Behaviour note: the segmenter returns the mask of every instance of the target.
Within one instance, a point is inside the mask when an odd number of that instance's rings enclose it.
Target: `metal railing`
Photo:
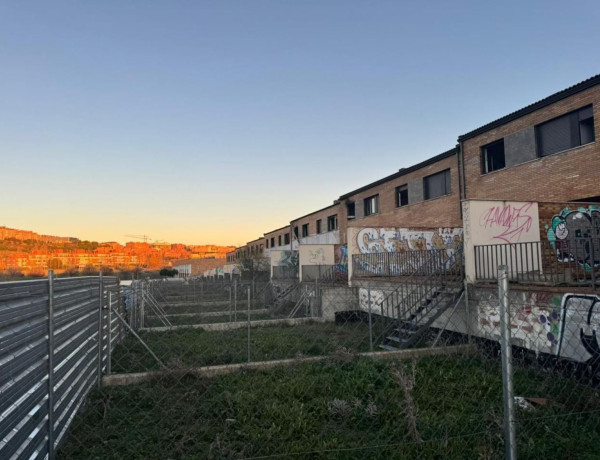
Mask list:
[[[425,276],[429,274],[434,270],[440,271],[454,264],[455,252],[444,249],[433,249],[431,250],[413,250],[398,252],[385,252],[379,253],[357,254],[353,255],[353,278],[368,277],[392,277],[421,275]],[[438,265],[436,267],[432,266],[432,260],[436,261]]]
[[[124,337],[126,330],[119,318],[124,316],[117,279],[113,277],[85,277],[56,279],[51,272],[48,279],[0,283],[0,410],[0,458],[54,458],[56,448],[63,439],[75,414],[91,389],[99,385],[103,373],[110,372],[110,358],[112,350]]]
[[[506,275],[510,282],[555,285],[582,285],[596,287],[600,279],[600,261],[596,260],[600,255],[599,246],[600,238],[572,237],[568,243],[557,242],[554,247],[549,241],[543,241],[475,246],[474,250],[475,266],[475,277],[476,281],[494,282],[498,275],[497,266],[506,265]]]
[[[325,282],[347,282],[348,274],[348,270],[347,265],[334,264],[336,265],[302,265],[302,281],[305,282],[319,280]]]
[[[279,280],[287,280],[298,279],[299,275],[298,271],[298,267],[274,266],[272,269],[272,279]]]

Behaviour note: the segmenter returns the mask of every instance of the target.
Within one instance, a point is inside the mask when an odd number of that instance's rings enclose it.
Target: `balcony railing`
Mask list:
[[[335,264],[337,265],[302,265],[302,281],[305,282],[313,281],[317,280],[325,282],[347,282],[348,274],[348,269],[347,265]]]
[[[298,279],[299,275],[298,271],[298,267],[276,266],[272,266],[272,279],[279,280],[287,280]]]
[[[539,283],[551,285],[577,285],[596,286],[600,279],[600,237],[573,237],[567,242],[558,242],[555,247],[548,241],[527,242],[521,243],[475,246],[475,277],[477,281],[487,281],[494,282],[497,278],[497,270],[499,265],[506,265],[509,281],[523,283]]]
[[[390,252],[359,254],[353,255],[353,277],[357,278],[364,277],[391,277],[414,276],[426,276],[436,272],[440,273],[455,265],[456,257],[456,252],[444,249],[434,250],[414,250],[398,252]]]

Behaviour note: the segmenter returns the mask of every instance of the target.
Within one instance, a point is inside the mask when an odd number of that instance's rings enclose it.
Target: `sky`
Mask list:
[[[242,245],[301,216],[330,205],[339,196],[454,147],[458,136],[599,73],[600,53],[592,51],[600,40],[600,2],[584,0],[573,4],[563,1],[434,1],[276,0],[200,1],[154,0],[52,1],[0,1],[0,182],[5,190],[0,199],[0,225],[95,241],[129,241],[136,234],[159,240],[192,244]]]

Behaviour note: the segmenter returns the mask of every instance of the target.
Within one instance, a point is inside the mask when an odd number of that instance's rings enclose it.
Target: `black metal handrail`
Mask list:
[[[595,287],[600,277],[600,261],[596,259],[600,256],[600,237],[571,237],[568,242],[555,242],[554,245],[548,241],[525,242],[508,244],[480,245],[474,247],[475,271],[475,280],[494,282],[497,278],[498,265],[506,265],[509,281],[521,283],[541,283],[551,285],[582,285]]]

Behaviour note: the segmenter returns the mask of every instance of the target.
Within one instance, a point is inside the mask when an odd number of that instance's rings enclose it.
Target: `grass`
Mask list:
[[[310,322],[299,325],[291,326],[284,325],[250,328],[250,352],[252,361],[259,361],[292,358],[299,355],[315,356],[332,354],[341,348],[354,352],[369,351],[369,334],[368,325],[361,322],[344,324]],[[200,329],[185,329],[163,332],[148,331],[139,333],[141,337],[155,354],[168,366],[180,367],[191,366],[203,366],[247,362],[248,332],[246,328],[226,331],[204,331]],[[113,373],[138,372],[159,369],[159,365],[154,359],[134,337],[130,336],[118,346],[113,353],[112,368]],[[374,337],[378,331],[375,324]]]
[[[363,458],[386,459],[445,458],[457,459],[470,458],[492,459],[504,457],[502,417],[502,380],[498,361],[477,356],[429,357],[414,361],[414,370],[411,362],[390,362],[350,357],[346,354],[321,363],[300,363],[294,366],[234,373],[209,379],[164,377],[142,385],[100,389],[92,394],[84,411],[76,417],[67,443],[60,449],[59,458],[201,458],[228,459],[275,455],[287,458]],[[555,403],[529,411],[517,410],[518,449],[520,458],[597,458],[600,439],[600,405],[597,392],[549,374],[542,374],[516,368],[515,389],[517,395],[547,397]]]
[[[190,314],[190,316],[180,316],[168,315],[167,317],[172,325],[182,325],[203,324],[222,323],[234,321],[234,315],[236,321],[245,321],[247,317],[247,311],[239,312],[230,316],[229,312],[224,312],[224,315],[214,316],[207,316]],[[159,318],[151,317],[146,317],[145,323],[145,327],[164,327],[164,323]],[[250,315],[252,320],[272,319],[272,316],[267,313],[256,313],[251,310]]]

